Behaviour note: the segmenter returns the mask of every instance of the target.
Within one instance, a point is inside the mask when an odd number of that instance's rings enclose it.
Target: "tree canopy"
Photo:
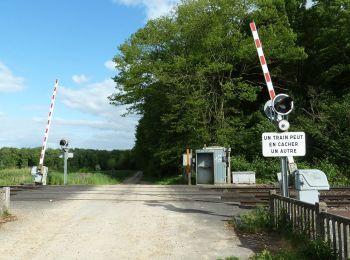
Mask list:
[[[295,99],[296,109],[290,117],[292,130],[306,131],[308,143],[306,160],[310,163],[316,163],[322,160],[337,165],[345,174],[350,163],[350,65],[349,61],[350,47],[350,29],[348,25],[350,21],[349,0],[316,0],[311,7],[307,7],[307,0],[183,0],[172,14],[150,21],[123,43],[114,59],[119,72],[114,79],[117,85],[116,93],[109,98],[116,105],[128,105],[130,113],[142,115],[136,130],[135,156],[140,168],[158,175],[177,172],[180,156],[187,147],[197,149],[207,145],[219,145],[233,148],[233,156],[239,156],[250,162],[261,157],[261,133],[276,129],[261,112],[268,96],[249,25],[253,19],[257,25],[272,78],[277,93],[287,93]]]

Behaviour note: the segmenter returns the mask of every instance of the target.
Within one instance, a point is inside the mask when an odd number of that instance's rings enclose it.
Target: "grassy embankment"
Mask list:
[[[135,171],[121,170],[123,171],[94,172],[78,172],[68,173],[68,184],[73,185],[98,185],[119,184],[125,179],[131,176]],[[13,185],[17,185],[25,183],[32,183],[33,181],[29,168],[22,169],[4,169],[0,170],[0,186]],[[53,185],[59,185],[63,184],[63,173],[56,171],[49,171],[48,178],[48,184]]]
[[[258,260],[283,260],[306,259],[311,260],[334,259],[338,259],[337,252],[334,252],[329,244],[321,240],[309,240],[307,234],[297,234],[293,232],[292,223],[283,218],[279,221],[278,228],[275,226],[274,221],[268,209],[266,208],[257,208],[232,219],[229,224],[233,226],[239,238],[243,244],[249,245],[256,250],[260,248],[260,252],[251,258],[249,259]],[[230,260],[240,259],[232,256],[225,259]]]

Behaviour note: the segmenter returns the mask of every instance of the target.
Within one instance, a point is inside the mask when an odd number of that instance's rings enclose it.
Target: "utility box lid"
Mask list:
[[[317,169],[307,169],[305,170],[297,170],[295,174],[295,188],[298,190],[329,190],[330,188],[327,178],[326,174],[323,172]]]

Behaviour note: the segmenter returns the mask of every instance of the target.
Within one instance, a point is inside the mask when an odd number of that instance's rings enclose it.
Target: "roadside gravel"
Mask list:
[[[232,229],[227,226],[227,220],[233,215],[238,214],[242,211],[236,206],[221,203],[214,192],[202,191],[196,187],[178,186],[125,185],[108,186],[49,186],[36,190],[23,191],[12,197],[12,207],[11,212],[17,216],[17,221],[0,225],[0,259],[143,259],[215,259],[236,256],[246,260],[253,252],[242,245]]]

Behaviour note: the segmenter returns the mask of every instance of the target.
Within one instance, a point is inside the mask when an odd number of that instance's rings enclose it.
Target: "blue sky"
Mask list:
[[[40,147],[42,143],[55,79],[60,80],[48,143],[48,148],[57,148],[60,138],[67,138],[70,142],[71,147],[98,149],[128,149],[134,145],[135,128],[138,118],[134,116],[128,117],[121,117],[126,108],[109,105],[107,97],[114,92],[115,84],[111,79],[117,72],[111,60],[118,52],[117,47],[146,23],[148,19],[156,18],[168,12],[179,0],[76,0],[0,0],[0,147]]]

